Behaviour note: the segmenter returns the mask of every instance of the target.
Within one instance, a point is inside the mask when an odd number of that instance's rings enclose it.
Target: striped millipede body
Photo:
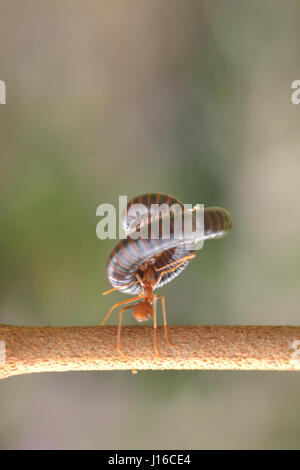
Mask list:
[[[154,267],[161,268],[184,257],[192,254],[194,250],[188,249],[184,246],[184,242],[177,240],[172,237],[172,216],[170,221],[171,227],[170,239],[164,239],[160,238],[156,240],[150,238],[133,240],[128,234],[126,239],[120,241],[116,246],[109,257],[106,270],[108,279],[113,287],[118,287],[120,291],[133,295],[137,295],[141,293],[142,289],[140,285],[131,285],[127,287],[122,287],[136,281],[136,273],[141,274],[140,267],[151,261]],[[204,240],[223,238],[230,229],[232,224],[230,214],[224,209],[218,207],[204,208]],[[178,204],[183,208],[183,204],[174,198],[170,196],[157,193],[153,194],[149,193],[133,199],[129,202],[127,208],[128,210],[138,204],[142,205],[150,211],[151,205],[156,204],[166,204],[171,207],[174,204]],[[165,274],[157,285],[155,285],[155,289],[159,288],[169,282],[177,276],[188,266],[189,259],[183,265],[171,272]],[[150,222],[147,214],[146,214],[150,233]]]
[[[154,325],[154,332],[156,327],[156,300],[161,297],[162,302],[166,340],[170,342],[167,337],[165,303],[163,296],[154,295],[153,291],[161,287],[175,278],[186,268],[191,259],[195,257],[194,243],[184,238],[179,239],[174,236],[175,215],[171,208],[185,211],[183,204],[173,197],[158,193],[149,193],[134,198],[128,203],[126,212],[123,216],[123,226],[127,234],[127,238],[120,240],[113,250],[109,257],[106,268],[107,277],[114,289],[135,296],[135,298],[120,302],[112,307],[104,319],[102,325],[115,307],[134,301],[140,302],[135,305],[122,308],[120,314],[118,341],[118,348],[120,352],[120,334],[122,311],[128,308],[133,308],[133,315],[139,321],[145,321],[153,315]],[[209,207],[204,209],[203,220],[203,228],[202,237],[206,240],[223,238],[230,231],[232,224],[231,216],[228,211],[219,207]],[[163,223],[167,213],[163,210],[169,210],[169,237],[165,237]],[[142,228],[148,236],[147,238],[132,238],[132,231]],[[155,220],[159,229],[157,238],[151,237],[151,223]],[[192,223],[194,229],[195,221],[195,215],[192,209]],[[157,353],[156,337],[154,333],[154,347]],[[161,210],[156,212],[158,205]],[[182,217],[182,225],[185,219]]]

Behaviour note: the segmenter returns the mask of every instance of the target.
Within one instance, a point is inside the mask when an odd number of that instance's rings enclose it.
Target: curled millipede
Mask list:
[[[172,196],[156,193],[148,193],[132,199],[128,204],[126,212],[123,216],[123,227],[127,233],[127,238],[119,241],[110,255],[106,267],[106,273],[109,281],[113,288],[103,294],[116,290],[135,296],[132,298],[118,303],[113,306],[105,317],[101,324],[102,326],[114,309],[120,306],[117,348],[121,354],[120,339],[122,317],[123,311],[132,308],[134,318],[139,322],[147,320],[153,316],[154,330],[154,351],[159,354],[156,342],[156,328],[157,324],[156,307],[159,298],[162,303],[165,337],[167,342],[171,346],[167,333],[166,309],[164,296],[152,293],[175,278],[186,268],[190,261],[196,256],[194,246],[196,240],[187,239],[183,236],[180,240],[174,236],[176,210],[184,211],[184,205]],[[232,226],[231,216],[227,210],[219,207],[204,208],[203,220],[203,230],[202,235],[204,240],[223,238],[230,230]],[[169,219],[169,237],[164,236],[164,222],[168,212]],[[151,237],[151,222],[156,222],[158,229],[158,234],[156,238]],[[132,234],[138,230],[143,230],[147,237],[133,238]],[[194,228],[195,220],[193,209],[192,214],[192,222]],[[134,305],[125,305],[133,301]]]

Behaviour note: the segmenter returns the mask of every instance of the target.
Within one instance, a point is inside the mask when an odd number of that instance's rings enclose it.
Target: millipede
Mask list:
[[[120,306],[117,339],[117,350],[124,356],[121,346],[121,330],[123,311],[132,309],[133,317],[139,322],[143,322],[153,318],[153,346],[155,353],[159,355],[156,338],[157,318],[157,301],[161,301],[165,339],[169,346],[173,347],[168,337],[165,296],[153,293],[159,288],[174,279],[187,267],[189,263],[196,255],[196,251],[193,247],[195,242],[184,238],[179,239],[174,236],[174,226],[175,222],[173,211],[169,217],[170,229],[168,238],[163,235],[163,222],[166,215],[162,211],[158,213],[152,210],[158,206],[170,208],[175,207],[184,210],[184,205],[175,198],[169,195],[158,193],[148,193],[134,198],[128,202],[126,210],[123,215],[123,226],[128,236],[124,239],[120,240],[111,253],[107,261],[106,270],[107,277],[113,288],[103,293],[105,295],[116,290],[132,295],[130,299],[119,302],[113,305],[101,323],[103,325],[114,309]],[[230,213],[226,209],[219,207],[204,208],[203,221],[203,240],[221,239],[229,232],[232,226],[232,221]],[[132,238],[132,232],[138,228],[144,228],[149,235],[151,223],[155,219],[159,227],[158,237]],[[194,214],[192,214],[193,225],[195,221]]]

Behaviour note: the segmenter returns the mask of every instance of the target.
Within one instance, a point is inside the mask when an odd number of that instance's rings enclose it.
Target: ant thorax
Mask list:
[[[153,297],[152,291],[155,284],[155,282],[156,284],[154,271],[152,267],[155,261],[151,263],[150,264],[150,260],[148,260],[146,264],[145,262],[141,268],[140,266],[140,269],[141,275],[137,274],[136,275],[137,280],[139,281],[144,295],[144,297],[147,301],[152,302],[152,295]]]

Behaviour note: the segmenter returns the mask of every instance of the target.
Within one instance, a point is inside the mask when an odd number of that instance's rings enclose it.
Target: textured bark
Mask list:
[[[117,340],[117,327],[111,326],[101,327],[24,327],[5,325],[0,325],[0,378],[21,374],[37,372],[81,370],[106,370],[145,369],[234,370],[300,370],[300,327],[296,326],[168,326],[169,339],[174,344],[171,349],[166,342],[162,326],[157,328],[157,340],[160,356],[156,355],[153,349],[153,328],[149,326],[127,326],[122,327],[121,343],[122,351],[127,356],[122,356],[116,348]]]

